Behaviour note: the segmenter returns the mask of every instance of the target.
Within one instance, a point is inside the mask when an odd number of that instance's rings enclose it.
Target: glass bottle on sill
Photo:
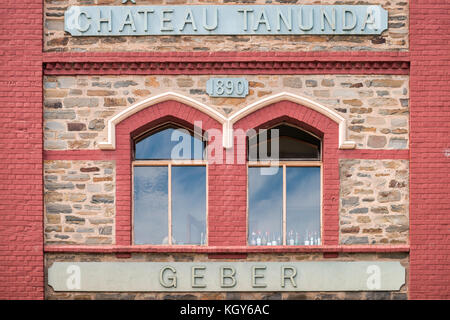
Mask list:
[[[298,232],[296,232],[295,235],[295,245],[299,245],[300,243]]]
[[[250,243],[253,247],[254,246],[256,245],[256,236],[255,232],[252,232],[252,235]]]
[[[268,236],[269,236],[267,231],[266,231],[264,236],[263,234],[262,243],[263,246],[268,245]]]
[[[281,245],[282,243],[280,235],[279,234],[275,245]]]
[[[288,244],[292,246],[293,245],[295,245],[294,232],[291,230],[289,233],[289,237]]]
[[[304,245],[308,246],[309,244],[310,246],[308,232],[306,232],[304,240]]]
[[[259,230],[258,233],[256,240],[256,245],[259,246],[262,244],[261,233]]]
[[[272,236],[271,243],[271,245],[276,246],[277,245],[276,241],[276,237],[275,232]]]

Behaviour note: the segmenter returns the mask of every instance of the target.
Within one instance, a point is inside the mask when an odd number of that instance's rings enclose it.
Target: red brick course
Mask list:
[[[43,9],[41,0],[5,0],[0,2],[0,26],[1,30],[0,51],[0,251],[0,299],[44,299],[43,225],[42,147],[42,21]]]
[[[410,53],[411,57],[410,86],[410,154],[410,246],[409,299],[450,299],[450,199],[449,195],[450,183],[450,28],[450,2],[445,0],[423,1],[410,1]]]

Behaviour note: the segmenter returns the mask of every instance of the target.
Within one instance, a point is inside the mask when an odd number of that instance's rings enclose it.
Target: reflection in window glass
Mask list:
[[[205,244],[206,234],[206,168],[203,166],[172,166],[172,232],[173,244],[196,244],[200,245]]]
[[[280,167],[276,174],[270,175],[265,175],[261,174],[261,168],[257,167],[250,167],[248,170],[248,197],[249,245],[282,245],[282,224],[283,202],[283,171]]]
[[[286,199],[287,203],[286,212],[286,219],[287,245],[320,245],[320,167],[286,167]]]
[[[168,167],[134,167],[134,240],[135,244],[168,244]]]
[[[204,144],[202,140],[193,136],[185,129],[180,129],[168,127],[141,140],[136,143],[135,158],[137,160],[163,160],[176,159],[180,160],[184,159],[191,160],[202,160],[203,156]],[[176,141],[172,141],[173,138]]]

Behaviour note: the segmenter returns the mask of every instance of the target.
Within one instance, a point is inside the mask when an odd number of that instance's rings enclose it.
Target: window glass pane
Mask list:
[[[283,174],[281,166],[275,175],[263,175],[260,167],[250,167],[248,170],[248,200],[249,238],[248,240],[250,245],[270,245],[274,244],[278,245],[282,245],[282,223],[283,201]]]
[[[320,245],[320,167],[286,167],[286,192],[287,210],[286,215],[287,223],[286,227],[287,237],[287,245]]]
[[[169,127],[153,134],[141,140],[136,143],[135,158],[137,160],[159,160],[180,159],[202,160],[203,156],[204,144],[202,140],[191,135],[188,130],[184,129],[171,128]]]
[[[135,244],[168,244],[168,167],[134,167],[134,240]]]
[[[202,166],[172,166],[172,230],[173,244],[205,244],[206,234],[206,167]]]

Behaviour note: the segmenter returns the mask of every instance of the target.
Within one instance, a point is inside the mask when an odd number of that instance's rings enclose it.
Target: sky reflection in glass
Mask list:
[[[150,166],[152,167],[134,167],[134,240],[135,244],[168,244],[168,167]]]
[[[136,145],[135,160],[167,160],[171,159],[186,160],[202,160],[203,156],[204,144],[201,139],[196,138],[189,133],[186,129],[177,129],[169,127],[153,134],[137,142]],[[173,137],[176,141],[172,141]]]
[[[283,171],[281,167],[275,175],[261,175],[261,167],[250,167],[248,170],[248,189],[249,195],[248,199],[249,239],[249,245],[259,237],[266,242],[268,237],[270,241],[282,239],[282,223],[283,201]],[[263,245],[266,243],[260,243]]]
[[[206,167],[202,166],[172,166],[172,235],[174,240],[174,244],[204,244],[206,237]]]
[[[291,235],[294,237],[298,235],[300,241],[299,245],[309,244],[310,245],[317,244],[320,234],[320,167],[286,167],[286,202],[287,200],[286,215],[287,223],[286,228],[288,244]],[[313,243],[310,242],[312,237]]]

